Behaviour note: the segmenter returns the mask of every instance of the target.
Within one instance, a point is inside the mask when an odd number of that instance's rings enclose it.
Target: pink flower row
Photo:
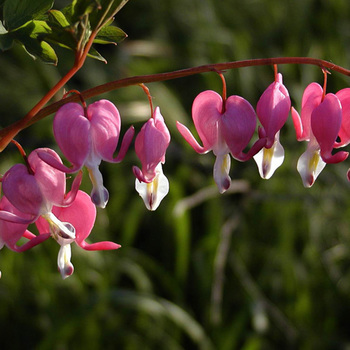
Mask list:
[[[72,165],[67,167],[56,152],[47,148],[36,149],[26,159],[26,164],[16,164],[5,173],[2,179],[3,196],[0,201],[0,249],[5,245],[14,251],[21,252],[31,248],[51,237],[55,239],[60,246],[58,257],[58,268],[63,278],[70,276],[74,270],[71,261],[71,242],[87,250],[99,250],[116,249],[121,246],[112,242],[101,242],[89,244],[85,241],[90,234],[95,222],[96,206],[105,208],[110,194],[103,184],[103,179],[99,166],[102,160],[113,163],[122,162],[134,136],[134,128],[130,127],[124,135],[118,155],[113,156],[119,141],[121,121],[117,108],[108,100],[100,100],[86,107],[76,103],[67,103],[57,111],[53,124],[54,136],[61,151]],[[256,111],[247,100],[239,96],[222,97],[214,91],[204,91],[195,98],[192,109],[193,121],[203,146],[198,143],[187,127],[177,122],[177,129],[197,153],[206,153],[212,150],[216,158],[213,175],[221,194],[229,188],[231,180],[229,175],[231,156],[236,160],[245,161],[254,158],[262,178],[268,179],[283,162],[284,150],[279,140],[279,133],[291,112],[298,141],[308,141],[307,149],[299,159],[297,167],[305,187],[310,187],[326,164],[344,161],[349,153],[342,151],[332,154],[333,149],[347,145],[350,141],[350,89],[344,89],[335,94],[327,93],[318,83],[311,83],[305,90],[302,100],[301,115],[292,107],[289,94],[283,83],[281,74],[276,74],[275,80],[263,93],[257,104]],[[135,151],[141,162],[141,169],[134,165],[133,170],[136,177],[135,187],[149,210],[155,210],[169,191],[169,183],[162,169],[165,159],[165,154],[170,142],[170,135],[158,106],[152,116],[143,126],[135,140]],[[86,166],[92,183],[92,191],[90,196],[79,189],[82,177],[81,169]],[[78,172],[72,184],[71,190],[66,195],[66,174]],[[258,119],[261,125],[258,130],[258,138],[249,150],[245,152],[256,130]],[[32,222],[36,224],[39,234],[35,235],[27,229]],[[21,246],[16,244],[23,237],[29,241]]]

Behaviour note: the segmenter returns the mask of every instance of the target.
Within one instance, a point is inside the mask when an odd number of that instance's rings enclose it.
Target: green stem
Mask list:
[[[326,68],[350,77],[350,70],[334,64],[328,61],[309,57],[278,57],[276,58],[263,58],[205,65],[169,72],[149,75],[135,76],[118,80],[103,84],[81,92],[81,96],[86,99],[124,87],[181,78],[207,72],[215,72],[246,67],[267,65],[296,64],[304,64],[317,66],[322,69]],[[2,151],[16,134],[23,129],[31,125],[49,115],[55,112],[64,104],[70,102],[75,102],[79,100],[79,96],[73,95],[54,103],[44,108],[42,108],[71,77],[81,68],[83,64],[97,32],[94,32],[90,37],[83,54],[73,67],[61,81],[40,101],[24,118],[19,121],[14,123],[0,131],[0,151]]]

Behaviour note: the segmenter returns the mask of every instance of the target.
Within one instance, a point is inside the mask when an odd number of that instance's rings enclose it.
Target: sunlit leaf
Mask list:
[[[113,26],[104,26],[99,32],[94,41],[94,43],[103,44],[116,44],[124,40],[127,36],[127,34],[121,29],[117,27]]]
[[[101,61],[105,63],[107,63],[106,59],[95,49],[92,47],[89,52],[88,55],[91,58]]]
[[[50,45],[46,42],[40,40],[41,36],[44,36],[52,31],[45,21],[29,21],[28,23],[12,32],[11,33],[14,39],[20,41],[23,45],[27,52],[33,57],[37,57],[47,63],[57,64],[57,57],[55,52]]]
[[[49,10],[53,5],[54,0],[5,0],[4,4],[3,15],[5,25],[9,30],[17,28],[23,25],[27,22],[33,19]]]
[[[48,12],[50,22],[52,22],[62,27],[69,27],[70,25],[65,15],[61,11],[57,10],[50,10],[49,13]]]

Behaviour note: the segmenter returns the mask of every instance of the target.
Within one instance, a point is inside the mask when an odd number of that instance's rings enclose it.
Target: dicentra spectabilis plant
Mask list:
[[[212,151],[216,158],[213,173],[214,180],[221,194],[229,189],[231,182],[230,173],[231,157],[244,163],[254,157],[262,178],[269,179],[284,160],[284,150],[279,140],[281,130],[291,113],[298,141],[308,141],[307,149],[299,158],[297,167],[305,187],[311,187],[327,163],[340,163],[348,157],[348,152],[333,150],[350,144],[350,87],[334,93],[326,93],[326,68],[350,76],[349,70],[320,59],[301,57],[280,57],[211,64],[171,72],[125,78],[103,84],[82,92],[72,90],[63,95],[63,88],[83,66],[88,56],[106,62],[92,45],[97,44],[118,44],[127,36],[122,30],[112,24],[114,17],[126,3],[126,0],[101,0],[97,1],[75,0],[62,10],[52,9],[53,1],[3,0],[1,4],[1,21],[0,46],[2,50],[10,49],[14,42],[20,42],[29,54],[45,62],[56,64],[58,59],[53,44],[74,52],[74,61],[71,68],[23,118],[0,131],[0,152],[11,142],[17,145],[24,159],[24,164],[15,164],[1,177],[2,193],[0,200],[0,248],[6,246],[17,253],[28,250],[52,237],[60,246],[57,262],[59,271],[64,279],[74,272],[71,260],[71,244],[73,243],[86,250],[117,250],[121,245],[109,241],[87,243],[94,226],[98,207],[105,208],[109,198],[99,167],[102,161],[117,163],[123,160],[134,138],[134,128],[130,125],[125,133],[117,153],[122,121],[119,111],[111,101],[101,99],[87,105],[85,100],[128,86],[141,86],[148,95],[152,111],[150,119],[143,125],[135,140],[135,152],[141,163],[141,167],[133,166],[136,189],[149,210],[156,210],[169,190],[169,182],[162,170],[171,136],[159,107],[153,111],[151,95],[144,84],[190,76],[196,74],[210,72],[218,73],[223,83],[222,95],[212,90],[203,91],[193,99],[192,118],[202,146],[184,124],[176,122],[177,130],[196,152],[202,154]],[[256,103],[256,111],[244,97],[236,95],[226,96],[226,83],[222,73],[227,70],[260,65],[273,65],[275,78]],[[310,64],[318,66],[324,75],[324,86],[312,81],[306,88],[302,98],[300,115],[291,105],[291,97],[276,66],[283,64]],[[22,130],[54,112],[53,131],[58,147],[70,164],[66,166],[54,150],[42,147],[31,152],[28,158],[14,137]],[[85,167],[92,182],[91,197],[79,189]],[[70,192],[66,193],[66,174],[76,173]],[[47,105],[60,92],[62,99]],[[35,223],[39,234],[32,233],[30,226]],[[134,181],[132,176],[125,181]]]
[[[331,93],[325,94],[326,78],[323,89],[318,83],[312,83],[308,85],[304,92],[302,99],[301,116],[293,107],[292,115],[298,141],[308,141],[307,149],[300,157],[298,161],[297,168],[300,174],[305,187],[311,187],[314,183],[316,179],[327,163],[338,163],[344,161],[348,156],[348,152],[340,151],[333,155],[332,152],[341,129],[343,114],[342,105],[337,95]],[[346,138],[347,124],[343,124],[341,135],[342,137],[341,142],[337,143],[337,147],[343,146],[349,142],[348,137]],[[348,109],[349,101],[342,96],[344,109]],[[348,119],[345,116],[344,121]]]
[[[118,110],[113,103],[107,100],[101,100],[93,103],[86,108],[77,103],[68,103],[61,107],[55,115],[53,123],[53,130],[56,141],[62,152],[65,156],[72,164],[71,169],[65,166],[46,154],[40,156],[45,160],[53,167],[67,173],[71,173],[79,171],[84,165],[87,169],[93,186],[91,194],[92,201],[99,207],[104,208],[108,202],[109,196],[108,190],[104,187],[102,174],[99,170],[99,166],[102,160],[112,163],[118,163],[122,161],[132,140],[134,133],[133,127],[130,127],[124,136],[118,156],[112,157],[115,151],[118,143],[121,126],[121,120]]]
[[[146,208],[152,211],[156,210],[162,200],[167,194],[169,191],[169,182],[162,170],[162,166],[165,162],[165,154],[170,142],[170,134],[158,107],[156,107],[151,118],[144,124],[136,138],[135,143],[135,151],[142,164],[142,170],[136,166],[133,167],[133,171],[136,177],[135,184],[135,188],[144,201]]]
[[[120,245],[113,242],[106,241],[89,244],[85,240],[90,234],[95,222],[96,214],[96,208],[88,195],[84,192],[79,190],[73,202],[67,207],[54,206],[52,212],[60,221],[74,228],[75,237],[71,237],[66,235],[60,231],[48,221],[41,217],[35,222],[40,234],[39,237],[49,234],[60,244],[60,248],[57,261],[59,270],[63,278],[69,277],[73,273],[74,269],[70,260],[71,258],[71,243],[75,242],[80,247],[86,250],[110,250],[120,248]]]
[[[199,136],[203,143],[203,146],[200,145],[186,126],[178,122],[177,127],[180,133],[196,152],[202,154],[212,151],[216,157],[213,174],[216,183],[220,192],[223,193],[230,187],[231,181],[229,174],[231,160],[229,153],[235,159],[241,161],[246,161],[250,159],[265,146],[266,138],[258,139],[248,152],[244,154],[244,150],[248,145],[256,129],[257,120],[255,112],[250,103],[242,97],[236,95],[226,98],[226,89],[224,84],[224,89],[223,97],[214,91],[209,90],[200,93],[195,99],[192,106],[192,115],[193,121]]]
[[[279,140],[280,131],[287,119],[291,108],[291,102],[287,88],[283,85],[282,76],[279,72],[277,75],[277,69],[275,66],[275,81],[264,91],[257,104],[257,116],[263,128],[258,132],[266,138],[266,144],[264,148],[254,156],[254,160],[256,161],[259,171],[260,176],[265,179],[269,179],[278,167],[283,163],[284,157],[284,150]]]

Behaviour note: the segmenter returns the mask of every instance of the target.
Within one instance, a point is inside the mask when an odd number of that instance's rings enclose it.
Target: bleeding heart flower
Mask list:
[[[41,217],[36,221],[36,225],[39,231],[40,235],[46,235],[48,232],[61,246],[58,256],[58,267],[63,279],[73,274],[74,268],[70,261],[71,255],[71,249],[70,244],[74,242],[83,249],[92,251],[93,250],[108,250],[120,248],[120,245],[109,241],[99,242],[90,244],[85,241],[90,234],[95,222],[96,214],[96,207],[92,202],[90,196],[84,192],[79,190],[70,206],[66,207],[60,207],[54,206],[52,212],[56,218],[62,222],[66,227],[75,232],[75,238],[68,236],[49,221]]]
[[[55,139],[58,145],[67,159],[72,163],[72,167],[68,168],[51,157],[40,153],[40,157],[52,166],[64,172],[69,173],[76,172],[84,166],[88,169],[89,174],[93,187],[91,194],[92,201],[98,206],[104,208],[108,202],[109,196],[107,189],[103,185],[103,180],[102,175],[99,170],[99,166],[102,160],[113,163],[117,163],[121,162],[125,155],[133,138],[134,132],[133,126],[129,128],[124,136],[119,153],[117,157],[112,157],[115,151],[118,143],[120,133],[121,123],[119,112],[113,103],[107,100],[101,100],[93,103],[85,109],[78,103],[68,103],[62,106],[57,112],[54,118],[53,127]]]
[[[284,157],[284,150],[279,140],[280,129],[283,127],[288,117],[291,106],[291,102],[288,91],[283,84],[282,74],[278,73],[275,81],[264,91],[257,104],[257,115],[261,123],[263,128],[260,133],[266,137],[267,141],[265,147],[253,157],[258,167],[260,176],[265,179],[269,179],[278,167],[283,163]]]
[[[152,211],[156,209],[169,190],[169,183],[162,170],[162,165],[165,161],[165,154],[170,142],[170,134],[168,129],[165,124],[159,108],[158,106],[154,111],[153,116],[144,124],[136,138],[135,143],[135,151],[142,164],[142,170],[136,166],[133,167],[133,171],[136,177],[135,188],[142,198],[147,208]]]
[[[198,143],[188,128],[177,121],[177,127],[180,133],[196,152],[202,154],[212,151],[216,157],[213,174],[216,183],[221,193],[225,192],[230,186],[231,180],[229,176],[230,164],[230,158],[229,153],[231,153],[232,157],[240,161],[246,161],[250,159],[265,146],[266,138],[260,138],[246,154],[243,151],[250,141],[255,131],[257,119],[253,108],[248,101],[239,96],[230,96],[224,101],[219,94],[210,90],[201,93],[195,98],[192,108],[192,115],[193,121],[200,138],[203,143],[203,147]]]
[[[311,187],[318,176],[327,163],[336,163],[344,161],[348,156],[348,152],[340,151],[332,156],[332,150],[337,144],[338,148],[348,142],[345,129],[341,130],[343,110],[342,112],[342,105],[338,96],[330,93],[324,95],[323,89],[318,83],[311,83],[305,90],[302,99],[301,115],[292,107],[292,116],[298,141],[309,141],[306,152],[305,151],[298,161],[297,168],[302,178],[305,187]],[[337,135],[341,135],[341,142],[336,144]],[[348,108],[348,102],[346,102],[346,108]]]
[[[1,241],[11,249],[18,251],[26,250],[48,238],[49,235],[38,237],[31,234],[27,229],[28,224],[35,222],[40,216],[49,222],[53,231],[61,232],[64,236],[74,240],[76,237],[74,228],[71,224],[61,222],[53,213],[53,206],[62,207],[71,205],[75,198],[81,181],[82,175],[81,173],[74,179],[71,192],[65,196],[66,184],[65,174],[57,169],[53,168],[41,159],[38,154],[46,154],[59,163],[61,163],[59,156],[52,149],[42,148],[32,152],[27,159],[27,165],[17,164],[12,167],[7,171],[2,179],[2,185],[4,196],[1,200],[0,213],[0,225],[2,226]],[[20,248],[15,247],[16,242],[23,236],[31,240]]]
[[[4,194],[11,204],[21,212],[30,216],[26,221],[28,223],[34,222],[40,215],[48,215],[51,211],[53,205],[60,206],[67,206],[73,201],[81,182],[82,177],[81,173],[75,178],[70,195],[65,196],[66,186],[65,174],[49,165],[38,156],[39,153],[47,155],[62,165],[62,161],[55,151],[47,148],[41,148],[31,152],[27,160],[27,165],[21,164],[17,164],[11,167],[4,175],[2,179],[2,187]],[[6,219],[6,213],[0,214],[0,219]],[[23,217],[19,217],[18,222],[24,223]]]

